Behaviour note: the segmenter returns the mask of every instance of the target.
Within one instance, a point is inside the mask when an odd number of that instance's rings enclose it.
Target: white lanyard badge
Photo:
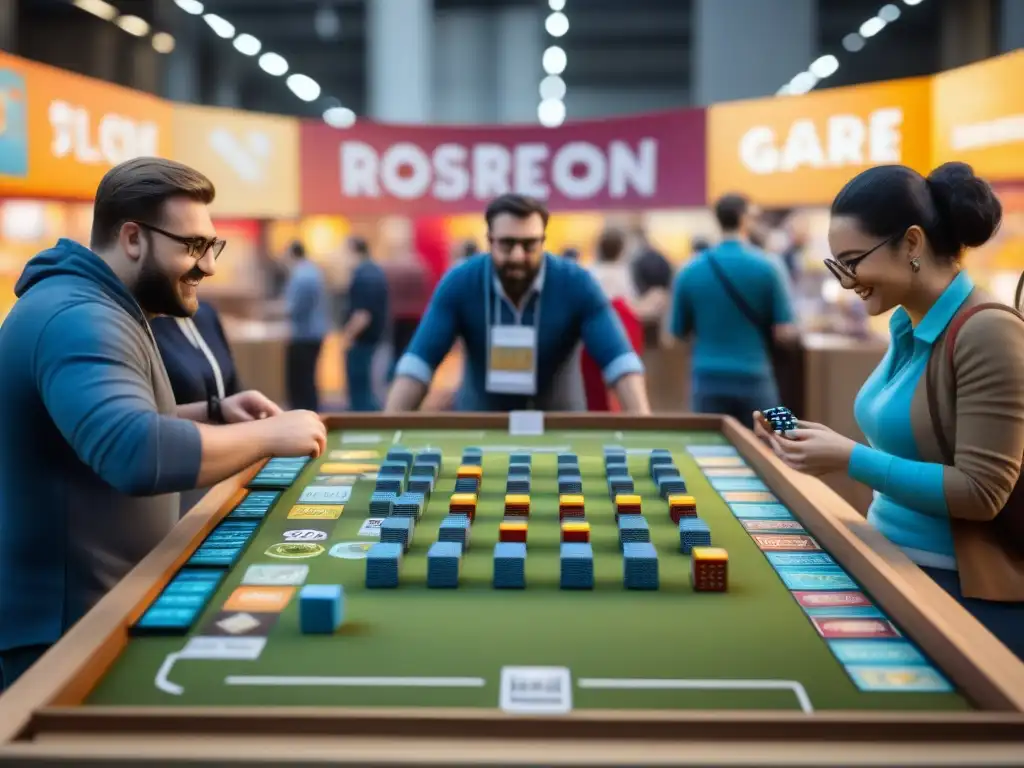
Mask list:
[[[222,373],[219,363],[200,333],[192,318],[174,318],[183,334],[193,346],[202,352],[211,368],[213,373],[218,398],[222,400],[226,397],[225,387]]]
[[[501,323],[501,303],[504,299],[494,283],[493,266],[489,264],[485,274],[485,319],[488,331],[487,342],[487,368],[485,389],[488,393],[533,396],[537,395],[537,332],[540,316],[541,295],[538,290],[532,326],[523,324],[523,313],[512,308],[516,322],[512,324]],[[494,295],[494,310],[492,315],[491,295]],[[523,304],[524,312],[530,299]]]

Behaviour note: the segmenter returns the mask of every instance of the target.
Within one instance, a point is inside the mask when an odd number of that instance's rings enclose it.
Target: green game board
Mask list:
[[[302,520],[287,520],[287,512],[327,458],[311,463],[268,516],[239,563],[229,573],[192,633],[217,615],[250,564],[299,562],[311,566],[307,583],[343,583],[346,593],[346,622],[335,636],[305,636],[299,633],[297,595],[283,610],[258,661],[179,659],[167,675],[181,689],[177,696],[158,689],[154,681],[165,660],[183,647],[186,637],[134,637],[88,700],[93,705],[251,705],[496,707],[503,666],[567,666],[575,680],[682,680],[699,682],[679,689],[578,687],[573,690],[574,708],[709,709],[797,709],[799,702],[792,687],[767,688],[764,681],[796,681],[815,710],[965,710],[971,707],[959,693],[860,692],[753,541],[686,451],[687,444],[726,443],[718,433],[549,431],[541,437],[511,437],[504,431],[412,431],[379,435],[332,432],[330,450],[378,450],[381,458],[394,441],[415,450],[430,446],[444,452],[444,467],[403,564],[399,589],[367,590],[364,586],[365,560],[320,556],[306,560],[274,560],[264,554],[288,529],[305,527]],[[649,476],[645,455],[630,455],[629,462],[659,556],[661,588],[655,592],[625,591],[612,505],[603,477],[602,446],[611,442],[632,449],[668,448],[697,500],[699,513],[710,525],[715,545],[729,550],[729,593],[695,593],[689,583],[690,558],[678,552],[678,534]],[[491,588],[492,552],[503,513],[508,448],[574,451],[579,456],[594,551],[596,588],[589,592],[559,590],[559,534],[554,452],[534,454],[526,590],[501,592]],[[426,552],[445,513],[463,447],[484,447],[484,476],[477,515],[458,590],[426,589]],[[374,542],[360,535],[374,481],[359,480],[324,548],[343,542]],[[475,686],[333,684],[332,678],[479,678]]]

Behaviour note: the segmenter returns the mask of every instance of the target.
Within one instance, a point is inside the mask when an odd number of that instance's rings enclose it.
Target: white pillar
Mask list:
[[[494,123],[497,119],[493,62],[494,52],[494,29],[486,9],[461,8],[437,12],[434,21],[434,42],[435,60],[433,84],[433,118],[436,123],[459,124]]]
[[[497,120],[501,123],[537,123],[537,106],[540,100],[538,88],[544,74],[541,59],[548,40],[544,27],[545,9],[533,6],[499,8],[496,13],[496,43],[494,51],[496,74]]]
[[[816,0],[693,0],[693,91],[695,103],[703,105],[722,101],[769,96],[810,65],[817,54]]]
[[[433,31],[433,0],[368,0],[366,7],[367,18],[369,107],[370,117],[379,121],[395,123],[422,123],[431,121],[433,111],[431,102]]]

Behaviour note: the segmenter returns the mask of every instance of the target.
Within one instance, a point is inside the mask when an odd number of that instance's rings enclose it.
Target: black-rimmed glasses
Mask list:
[[[226,247],[226,240],[215,238],[208,238],[197,236],[188,237],[173,233],[147,223],[135,221],[134,223],[143,228],[161,235],[181,244],[188,248],[189,256],[198,262],[209,252],[215,261]]]
[[[889,237],[868,250],[851,257],[841,260],[830,258],[824,260],[825,265],[837,280],[856,280],[856,271],[859,264],[882,247],[899,239],[904,235],[900,234]]]
[[[536,251],[544,243],[544,237],[521,238],[505,237],[494,238],[490,238],[492,244],[497,246],[502,253],[511,254],[517,245],[521,246],[524,252],[528,254]]]

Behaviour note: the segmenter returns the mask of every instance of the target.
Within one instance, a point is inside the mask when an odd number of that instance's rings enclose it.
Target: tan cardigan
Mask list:
[[[945,352],[945,333],[935,342],[932,354],[941,356],[936,367],[936,387],[939,423],[950,446],[954,447],[954,466],[944,469],[944,490],[951,522],[961,587],[964,596],[999,601],[1024,602],[1024,552],[1012,549],[997,536],[992,521],[1003,508],[1020,475],[1024,448],[1024,322],[1010,313],[985,308],[966,321],[957,334],[951,367]],[[925,376],[921,379],[911,403],[911,424],[922,461],[944,463],[929,414]],[[990,294],[975,288],[953,318],[971,306],[996,301]]]

